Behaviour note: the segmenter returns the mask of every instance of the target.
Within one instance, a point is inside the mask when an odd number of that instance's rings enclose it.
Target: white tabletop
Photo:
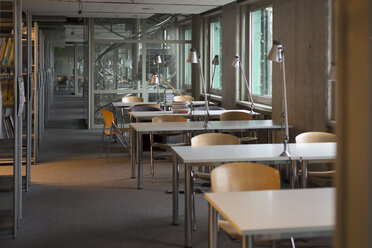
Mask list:
[[[335,224],[335,188],[319,188],[317,189],[305,189],[283,190],[239,192],[221,193],[206,193],[205,197],[210,204],[242,235],[273,234],[291,233],[294,237],[296,233],[316,232],[333,231]]]
[[[159,104],[162,106],[164,106],[164,102],[159,102],[161,103],[155,102],[114,102],[111,104],[115,107],[132,107],[135,105],[152,104]],[[205,101],[191,101],[190,103],[194,106],[203,106],[205,105]],[[172,102],[166,102],[165,106],[172,106]],[[215,105],[215,103],[211,102],[209,102],[209,105]]]
[[[195,111],[192,111],[192,113],[175,113],[172,111],[133,111],[128,114],[133,117],[139,119],[151,119],[154,117],[164,115],[175,115],[189,117],[202,117],[206,115],[206,111],[204,110],[199,110]],[[209,113],[210,117],[219,117],[222,113],[232,111],[238,111],[243,112],[254,115],[258,115],[260,113],[253,112],[246,110],[210,110]]]
[[[229,145],[207,146],[196,147],[186,146],[172,147],[173,150],[184,163],[194,163],[217,162],[232,162],[255,161],[279,161],[288,160],[289,158],[279,156],[283,151],[283,144],[249,144],[245,145]],[[336,158],[336,143],[307,143],[299,144],[293,143],[295,144],[289,144],[290,159],[295,160],[303,159],[304,160],[330,160]]]
[[[114,102],[111,104],[115,107],[132,107],[136,105],[152,104],[157,104],[157,102]]]
[[[267,130],[272,129],[280,129],[282,128],[281,124],[276,123],[271,120],[250,120],[248,121],[210,121],[207,128],[204,126],[205,122],[203,121],[179,122],[175,122],[153,123],[149,122],[135,123],[131,123],[130,127],[136,131],[144,133],[147,132],[156,132],[189,131],[212,130],[240,130],[244,129],[248,130],[257,129],[263,129]]]

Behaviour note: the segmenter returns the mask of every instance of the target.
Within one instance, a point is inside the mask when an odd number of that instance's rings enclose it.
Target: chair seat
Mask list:
[[[117,131],[115,130],[109,131],[111,130],[106,130],[104,131],[106,135],[111,135],[109,134],[113,135],[117,133]],[[119,128],[119,129],[121,133],[128,132],[130,131],[130,128]]]
[[[183,142],[182,142],[180,143],[171,143],[167,144],[163,143],[153,143],[153,147],[156,147],[166,149],[170,148],[172,146],[184,146],[188,144]]]
[[[211,180],[210,177],[211,176],[210,173],[200,172],[194,172],[194,175],[206,181],[210,181]]]
[[[246,142],[256,141],[257,139],[257,137],[244,137],[240,138],[240,141],[241,143]]]
[[[226,232],[230,237],[237,239],[241,239],[241,235],[225,220],[219,220],[218,222],[219,228]]]

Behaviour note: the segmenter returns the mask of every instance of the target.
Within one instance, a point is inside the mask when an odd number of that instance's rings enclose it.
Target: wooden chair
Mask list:
[[[122,102],[144,102],[144,99],[142,97],[134,96],[126,96],[122,98]]]
[[[211,192],[231,192],[242,191],[265,190],[276,190],[280,189],[280,178],[277,170],[262,164],[244,162],[240,163],[230,163],[219,166],[212,170],[211,175]],[[225,220],[219,220],[218,223],[219,227],[223,230],[230,236],[237,239],[241,239],[241,237],[237,231]]]
[[[227,111],[229,112],[225,112],[220,115],[220,120],[223,121],[236,121],[253,120],[252,115],[249,114],[245,112],[237,111]],[[256,141],[256,144],[258,140],[256,136],[256,134],[254,131],[254,136],[242,137],[241,138],[241,143],[245,142],[249,142]],[[243,136],[244,130],[241,130],[241,136]]]
[[[201,134],[193,137],[191,140],[191,146],[195,146],[196,147],[200,146],[219,145],[236,145],[240,144],[240,139],[237,137],[229,134],[219,133],[204,133],[206,134]],[[195,176],[207,181],[210,181],[210,175],[209,171],[205,172],[198,171],[192,173],[193,181],[195,178]],[[196,230],[195,201],[194,193],[193,195],[192,203],[193,207],[193,216],[194,230]],[[201,166],[206,167],[214,166],[216,164],[214,163],[205,163],[201,164],[193,164],[198,167],[201,168]],[[194,191],[194,189],[191,190]]]
[[[154,142],[154,136],[151,132],[150,137],[150,162],[152,177],[152,181],[155,182],[154,169],[154,160],[153,151],[154,147],[156,147],[167,150],[171,147],[169,146],[175,146],[186,145],[186,138],[184,135],[184,142],[178,143],[167,143],[166,138],[172,136],[181,135],[184,133],[171,133],[157,134],[158,137],[159,135],[161,139],[165,139],[165,142]],[[152,117],[152,123],[174,122],[187,122],[187,120],[185,117],[173,115],[166,115],[162,116]]]
[[[204,133],[206,134],[201,134],[196,136],[191,139],[191,146],[199,146],[218,145],[235,145],[240,144],[240,139],[237,137],[233,135],[221,133]],[[210,173],[200,172],[195,172],[194,174],[198,177],[205,180],[210,181]],[[211,163],[207,163],[209,164],[200,164],[197,166],[212,166],[215,164]]]
[[[175,96],[173,97],[173,101],[194,101],[194,97],[185,95],[186,96]]]
[[[117,128],[114,122],[114,116],[112,112],[107,110],[101,109],[100,111],[104,120],[102,135],[101,141],[100,152],[100,158],[101,156],[104,139],[104,136],[108,136],[108,144],[107,157],[109,154],[110,145],[111,137],[114,135],[122,135],[126,132],[128,132],[131,130],[128,128]],[[113,127],[114,125],[115,127],[115,128]]]
[[[320,186],[331,186],[332,184],[333,179],[336,172],[334,169],[330,169],[328,164],[320,164],[320,168],[317,169],[319,170],[310,170],[308,171],[308,175],[309,181],[310,181]],[[300,134],[296,136],[295,141],[296,139],[296,143],[306,143],[327,142],[336,142],[336,135],[331,133],[323,132],[306,132]]]

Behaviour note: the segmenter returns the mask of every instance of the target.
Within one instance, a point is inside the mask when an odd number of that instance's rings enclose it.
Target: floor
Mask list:
[[[171,188],[171,163],[166,161],[156,161],[156,182],[152,183],[149,166],[149,155],[145,152],[144,190],[136,190],[136,179],[130,179],[130,157],[123,150],[118,143],[112,145],[112,150],[108,159],[105,155],[99,157],[101,130],[87,130],[83,119],[82,98],[64,95],[56,96],[50,118],[46,124],[44,141],[40,148],[39,164],[32,166],[32,174],[30,191],[23,194],[23,218],[17,239],[13,239],[3,236],[0,241],[0,247],[14,248],[81,247],[97,248],[110,247],[183,247],[184,239],[184,206],[183,195],[180,193],[180,225],[171,225],[171,195],[165,192]],[[208,208],[202,194],[196,194],[197,221],[198,229],[193,233],[194,247],[207,247],[208,227]],[[296,240],[297,247],[331,247],[331,238],[326,238]],[[219,233],[219,247],[241,247],[240,241],[231,241],[225,234]],[[0,195],[0,206],[6,206],[10,204],[9,193],[2,193]],[[290,247],[289,240],[278,241],[276,247]],[[254,247],[271,247],[271,242],[258,242]],[[2,174],[11,172],[11,168],[2,166],[0,170]],[[181,177],[181,188],[183,181]]]

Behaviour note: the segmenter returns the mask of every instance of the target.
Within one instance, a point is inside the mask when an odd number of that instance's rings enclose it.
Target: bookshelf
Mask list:
[[[2,19],[0,26],[0,92],[1,90],[0,98],[0,159],[7,159],[12,161],[13,175],[0,175],[1,182],[8,182],[10,187],[0,192],[5,197],[9,197],[9,204],[0,207],[0,233],[11,235],[15,238],[22,218],[22,152],[23,118],[24,82],[22,70],[22,11],[21,0],[8,1],[0,1],[0,12]]]

